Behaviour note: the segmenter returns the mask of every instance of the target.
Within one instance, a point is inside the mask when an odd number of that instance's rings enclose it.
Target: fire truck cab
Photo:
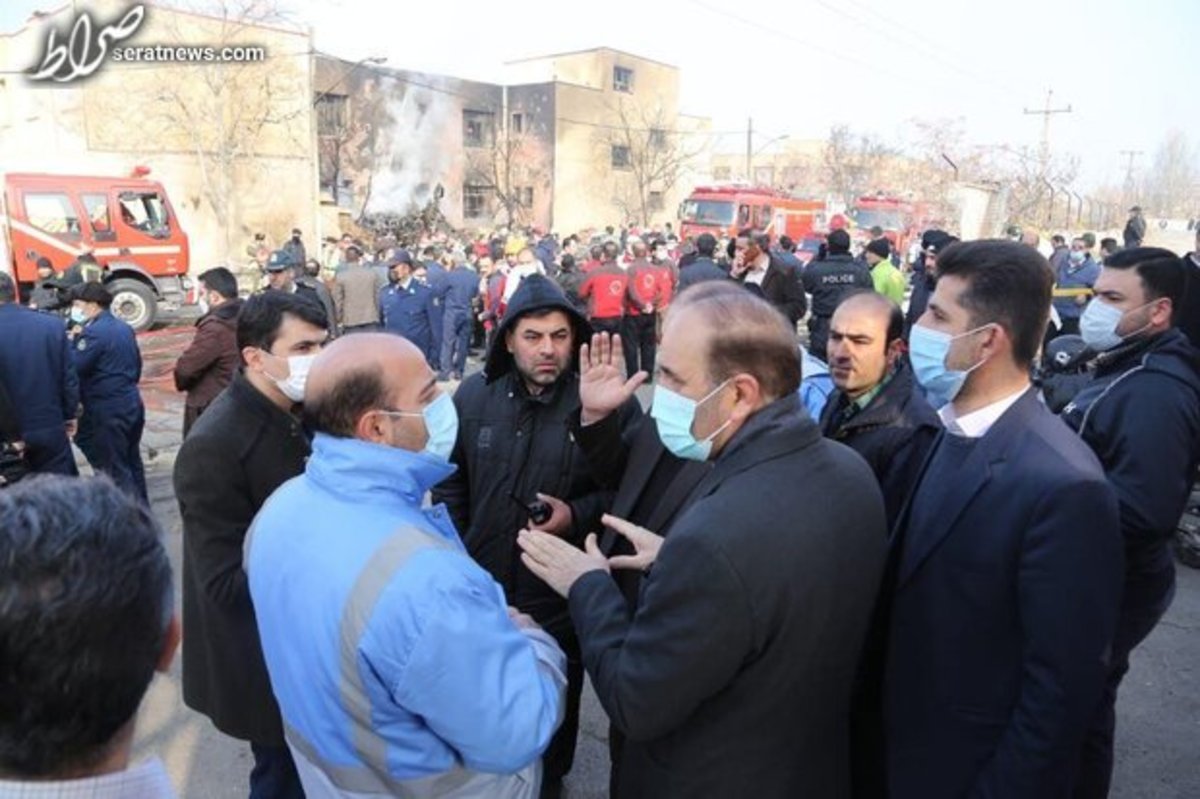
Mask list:
[[[813,231],[825,226],[826,205],[825,201],[798,199],[789,194],[768,188],[737,185],[696,187],[679,208],[680,231],[683,238],[694,237],[707,232],[719,238],[736,236],[739,230],[751,227],[769,233],[774,239],[785,234],[796,241],[813,236]]]
[[[139,170],[130,178],[19,173],[0,174],[3,184],[0,194],[0,268],[13,276],[24,298],[37,281],[36,262],[41,257],[48,258],[59,275],[81,255],[90,252],[104,269],[103,281],[115,297],[111,311],[139,331],[150,328],[162,310],[177,310],[187,299],[193,284],[188,277],[189,245],[165,190],[161,183],[144,178],[149,170]]]

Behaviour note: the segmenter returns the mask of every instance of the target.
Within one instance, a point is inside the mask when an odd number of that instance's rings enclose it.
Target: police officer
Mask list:
[[[388,262],[390,284],[380,294],[380,313],[385,330],[405,337],[421,350],[429,363],[433,363],[433,327],[435,315],[433,290],[414,278],[414,262],[410,253],[402,249],[396,249]]]
[[[73,289],[70,295],[74,363],[79,377],[83,410],[75,440],[94,469],[109,474],[120,487],[147,502],[147,492],[139,447],[145,419],[143,403],[137,386],[143,367],[133,328],[110,313],[112,296],[102,284],[86,282]]]
[[[874,290],[874,283],[869,270],[864,263],[856,260],[850,255],[850,237],[846,231],[839,229],[831,232],[827,239],[827,257],[810,265],[805,270],[802,277],[804,290],[812,296],[812,313],[808,323],[810,352],[822,360],[827,360],[827,344],[831,317],[845,294],[858,288]]]
[[[472,329],[472,302],[480,293],[479,275],[464,261],[457,260],[435,290],[436,296],[440,299],[443,313],[443,330],[438,380],[462,379],[465,368]]]

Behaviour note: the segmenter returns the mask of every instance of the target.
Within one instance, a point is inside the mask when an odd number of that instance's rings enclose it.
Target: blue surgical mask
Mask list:
[[[916,324],[911,329],[909,343],[909,356],[915,377],[924,390],[928,400],[935,409],[952,402],[961,390],[970,372],[982,365],[983,360],[966,370],[954,370],[947,367],[945,361],[953,341],[958,338],[974,334],[990,326],[990,323],[954,336]]]
[[[76,307],[72,307],[69,315],[72,322],[79,324],[85,324],[89,319],[83,309]]]
[[[395,416],[421,417],[426,427],[427,441],[422,453],[444,462],[448,461],[457,439],[459,421],[456,408],[449,394],[443,393],[419,412],[399,411],[380,411],[386,415]]]
[[[1149,324],[1127,336],[1122,336],[1116,332],[1126,313],[1137,311],[1151,304],[1150,302],[1126,312],[1098,299],[1093,299],[1084,310],[1080,319],[1080,334],[1087,346],[1098,352],[1103,352],[1116,347],[1132,336],[1145,330]]]
[[[1077,265],[1082,264],[1086,258],[1086,253],[1083,251],[1074,251],[1074,250],[1069,253],[1069,259],[1072,264]]]
[[[691,433],[698,407],[719,392],[730,380],[725,380],[700,400],[692,400],[659,384],[655,386],[651,415],[655,420],[658,433],[663,445],[673,454],[680,458],[697,461],[706,461],[711,453],[713,439],[731,423],[729,419],[703,440],[697,440]]]

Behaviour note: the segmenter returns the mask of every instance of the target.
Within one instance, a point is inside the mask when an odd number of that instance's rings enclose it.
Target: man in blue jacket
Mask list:
[[[1057,294],[1053,303],[1060,320],[1059,334],[1078,334],[1080,318],[1090,296],[1091,290],[1100,274],[1100,267],[1093,259],[1085,240],[1081,237],[1073,238],[1067,258],[1062,261],[1056,271],[1055,279]]]
[[[440,296],[443,314],[443,328],[439,380],[462,380],[465,369],[473,323],[472,302],[479,294],[479,275],[463,261],[458,260],[447,274],[441,285]]]
[[[1090,381],[1063,411],[1063,418],[1097,454],[1118,497],[1126,559],[1121,606],[1105,690],[1083,750],[1079,780],[1074,796],[1080,799],[1102,799],[1108,795],[1112,769],[1116,694],[1128,667],[1130,653],[1156,626],[1174,597],[1175,571],[1169,544],[1187,502],[1200,458],[1200,354],[1174,325],[1174,315],[1184,291],[1185,273],[1178,257],[1166,249],[1138,248],[1117,253],[1107,260],[1095,285],[1096,296],[1082,315],[1081,330],[1085,343],[1098,353]]]
[[[280,486],[260,511],[246,539],[246,569],[268,670],[303,786],[308,797],[438,796],[536,797],[540,778],[540,757],[559,722],[566,679],[563,651],[532,620],[508,607],[502,589],[468,556],[444,507],[421,508],[426,492],[455,470],[448,460],[459,427],[455,407],[416,347],[398,337],[370,333],[335,341],[314,362],[306,388],[304,416],[316,435],[305,473]]]
[[[429,363],[433,365],[433,328],[435,317],[433,289],[413,277],[413,259],[408,251],[398,248],[388,262],[390,284],[380,293],[380,315],[385,330],[402,336],[410,341],[422,352]]]
[[[117,485],[144,501],[148,501],[140,444],[145,421],[145,412],[138,385],[141,377],[142,361],[133,328],[109,312],[113,297],[101,283],[87,282],[75,287],[70,294],[72,303],[71,320],[75,327],[73,353],[79,379],[83,410],[76,442],[94,469],[109,474]]]
[[[66,332],[59,317],[24,308],[18,303],[15,283],[9,274],[0,273],[0,378],[12,401],[25,445],[26,460],[33,471],[74,475],[78,474],[69,439],[76,431],[76,418],[79,405],[79,384]]]
[[[1123,561],[1116,498],[1094,453],[1040,403],[1028,375],[1044,331],[1051,298],[1052,274],[1045,259],[1027,246],[1008,241],[957,243],[938,253],[938,280],[927,309],[910,334],[910,359],[914,373],[947,428],[934,445],[911,498],[892,534],[878,612],[884,643],[873,636],[866,653],[886,652],[881,696],[888,796],[892,799],[955,799],[968,796],[1044,799],[1070,796],[1080,747],[1102,693],[1120,598]],[[869,779],[877,770],[860,760],[855,769],[856,780]]]

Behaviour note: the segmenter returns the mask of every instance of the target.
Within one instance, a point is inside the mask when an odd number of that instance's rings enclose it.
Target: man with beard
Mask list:
[[[564,722],[544,756],[543,796],[557,797],[574,758],[583,674],[578,644],[565,602],[519,562],[516,537],[522,527],[533,526],[579,545],[586,534],[599,528],[600,516],[611,503],[612,493],[601,488],[571,431],[570,422],[580,414],[578,366],[574,356],[579,344],[590,339],[592,328],[553,281],[537,273],[523,277],[495,334],[484,371],[467,378],[453,397],[461,424],[451,460],[458,470],[432,490],[433,501],[444,503],[471,556],[504,587],[509,604],[529,615],[558,641],[568,657],[568,698]],[[641,413],[635,399],[629,399],[620,410],[623,431]]]

